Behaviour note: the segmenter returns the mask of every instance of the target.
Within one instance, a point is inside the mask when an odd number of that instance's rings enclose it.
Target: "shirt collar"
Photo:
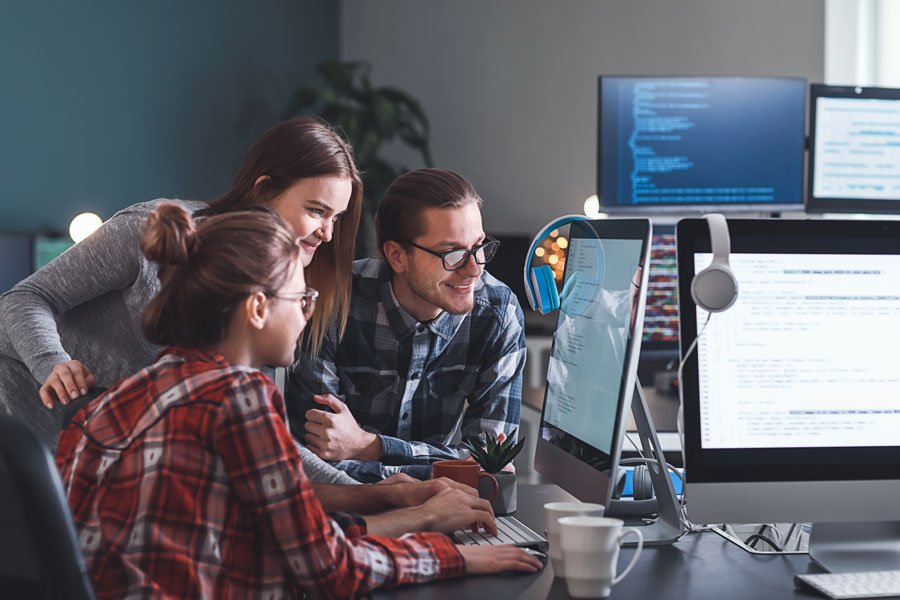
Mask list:
[[[211,362],[221,367],[233,366],[221,354],[208,350],[175,346],[171,346],[163,349],[156,358],[156,361],[168,354],[172,354],[181,357],[187,362],[199,361],[202,362]]]
[[[388,264],[389,276],[382,279],[380,287],[381,302],[384,307],[387,320],[395,336],[399,340],[413,334],[421,326],[427,327],[431,332],[447,341],[451,340],[467,315],[454,315],[445,311],[432,320],[425,322],[418,321],[401,306],[394,292],[390,276],[391,270]]]

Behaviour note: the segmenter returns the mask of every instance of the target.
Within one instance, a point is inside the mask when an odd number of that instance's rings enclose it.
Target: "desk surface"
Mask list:
[[[743,600],[792,598],[796,600],[822,598],[808,592],[795,590],[793,586],[793,574],[812,571],[807,555],[771,556],[758,556],[747,553],[712,532],[689,534],[672,546],[646,547],[633,571],[613,589],[611,599]],[[375,598],[463,600],[520,598],[524,599],[569,598],[564,579],[555,577],[549,561],[543,571],[533,575],[476,576],[374,593]],[[553,485],[520,485],[517,517],[538,532],[546,529],[542,506],[545,502],[572,499],[566,492]],[[626,548],[620,554],[619,569],[625,568],[634,551]]]

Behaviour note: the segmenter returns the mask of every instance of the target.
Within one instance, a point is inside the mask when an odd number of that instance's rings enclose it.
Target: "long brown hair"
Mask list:
[[[300,247],[290,226],[273,210],[258,210],[221,214],[196,221],[181,207],[165,203],[153,211],[146,220],[140,242],[141,251],[147,259],[159,263],[160,292],[144,307],[141,317],[142,330],[147,340],[154,344],[205,348],[224,340],[234,310],[248,295],[261,291],[270,296],[274,295],[284,286],[299,263]]]
[[[352,181],[352,192],[346,211],[336,223],[332,241],[319,247],[305,273],[307,283],[320,292],[316,310],[304,332],[304,344],[313,355],[318,354],[327,327],[334,322],[338,323],[339,335],[343,335],[348,317],[352,279],[352,267],[356,235],[360,219],[362,203],[362,181],[354,161],[352,149],[337,133],[317,119],[305,117],[288,120],[269,130],[253,145],[245,157],[229,190],[223,195],[210,203],[213,208],[232,205],[262,204],[268,205],[300,179],[324,176],[346,177]]]

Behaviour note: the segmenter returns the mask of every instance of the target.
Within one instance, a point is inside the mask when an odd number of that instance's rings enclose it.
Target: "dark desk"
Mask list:
[[[646,547],[632,572],[613,589],[611,599],[744,600],[792,598],[796,600],[822,597],[794,589],[792,580],[795,573],[808,571],[810,563],[807,555],[773,556],[757,556],[746,553],[712,532],[689,534],[673,546]],[[555,577],[549,561],[543,571],[533,575],[476,576],[417,586],[411,586],[373,594],[377,598],[463,600],[491,599],[489,600],[569,598],[564,579]],[[573,499],[566,492],[553,485],[521,485],[519,491],[517,517],[537,531],[543,531],[545,526],[542,504],[551,501]],[[634,551],[626,548],[620,554],[619,569],[625,568]]]

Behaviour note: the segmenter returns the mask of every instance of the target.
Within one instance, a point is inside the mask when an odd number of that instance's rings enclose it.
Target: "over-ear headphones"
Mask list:
[[[709,228],[711,245],[713,256],[712,263],[706,268],[695,275],[691,283],[691,295],[696,305],[710,312],[721,312],[733,305],[738,296],[738,283],[730,268],[729,262],[730,246],[730,239],[727,222],[723,214],[705,214]]]
[[[543,265],[534,269],[530,269],[532,257],[539,242],[553,230],[575,221],[589,221],[590,219],[581,215],[566,215],[552,221],[540,229],[529,248],[524,267],[524,279],[526,296],[532,309],[538,311],[542,314],[546,314],[560,307],[560,299],[551,266]]]
[[[620,467],[617,472],[617,482],[605,516],[628,517],[648,517],[658,513],[659,509],[652,484],[650,471],[646,465],[637,465],[633,468],[632,477],[633,500],[620,500],[626,479],[625,469]]]

